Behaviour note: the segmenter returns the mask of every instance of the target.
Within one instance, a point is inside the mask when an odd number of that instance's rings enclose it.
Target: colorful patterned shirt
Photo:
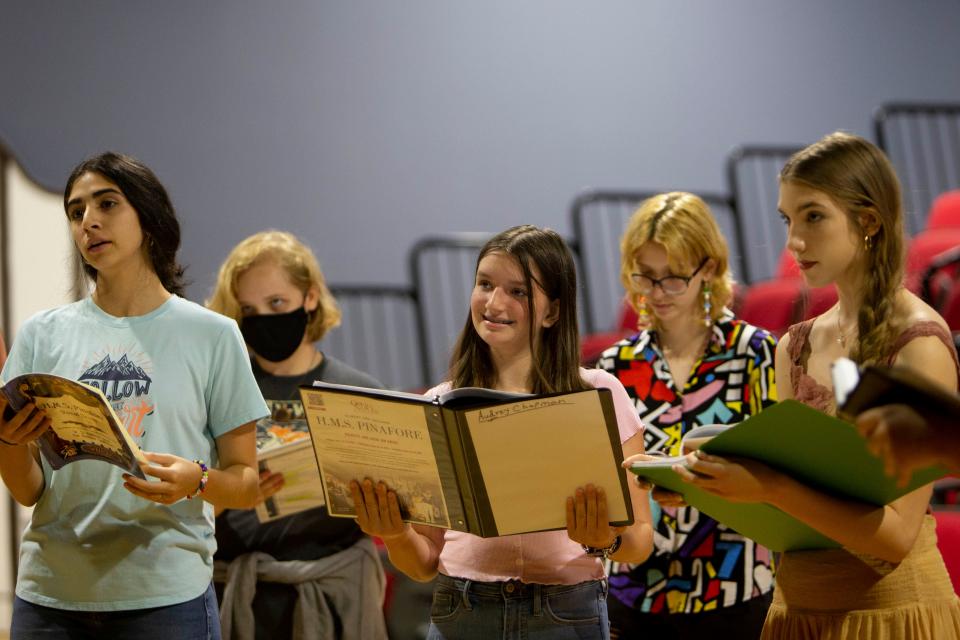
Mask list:
[[[675,386],[668,364],[658,344],[656,331],[648,330],[619,342],[604,352],[597,365],[618,377],[633,400],[645,428],[645,447],[648,452],[661,451],[668,455],[679,455],[681,437],[694,426],[736,423],[776,402],[774,375],[775,336],[736,318],[727,310],[714,325],[709,342],[680,394]],[[654,554],[641,565],[612,564],[609,593],[627,606],[646,613],[695,613],[728,607],[769,592],[773,586],[773,565],[770,551],[690,507],[660,509],[654,502]]]

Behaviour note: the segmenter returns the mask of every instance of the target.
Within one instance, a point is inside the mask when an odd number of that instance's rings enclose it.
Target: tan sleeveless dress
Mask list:
[[[902,561],[895,564],[843,549],[783,553],[776,577],[774,599],[767,616],[761,639],[846,640],[851,639],[890,640],[945,640],[960,638],[960,604],[936,545],[935,521],[929,513],[925,518],[914,546]],[[793,392],[797,400],[831,414],[835,412],[832,390],[819,384],[805,372],[810,349],[808,339],[813,320],[791,326],[789,351]],[[918,337],[935,336],[947,343],[956,365],[957,358],[952,339],[936,322],[924,322],[911,327],[897,339],[890,362],[908,341]]]

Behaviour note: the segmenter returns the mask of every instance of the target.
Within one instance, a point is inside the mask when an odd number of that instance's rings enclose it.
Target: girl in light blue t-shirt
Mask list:
[[[217,607],[211,584],[214,543],[212,503],[233,508],[251,508],[257,495],[254,423],[268,413],[252,374],[237,323],[181,298],[183,270],[176,261],[181,229],[165,189],[149,169],[131,157],[108,152],[83,161],[69,176],[63,197],[71,235],[95,288],[87,299],[36,314],[19,329],[2,372],[5,379],[32,372],[56,374],[100,387],[150,463],[143,468],[148,480],[139,479],[103,462],[80,460],[54,471],[40,455],[37,440],[50,426],[49,418],[31,403],[15,414],[0,393],[0,473],[11,494],[21,504],[35,507],[22,539],[10,638],[27,639],[68,632],[79,637],[220,638]]]

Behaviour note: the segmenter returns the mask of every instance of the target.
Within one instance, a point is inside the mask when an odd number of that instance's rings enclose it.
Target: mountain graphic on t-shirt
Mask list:
[[[108,354],[102,360],[85,371],[80,377],[81,380],[137,380],[152,381],[143,369],[128,360],[125,353],[119,360],[113,361]]]

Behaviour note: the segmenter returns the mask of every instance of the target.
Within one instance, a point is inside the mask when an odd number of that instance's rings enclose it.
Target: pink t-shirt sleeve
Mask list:
[[[638,434],[642,434],[644,428],[636,408],[621,383],[616,377],[604,370],[598,369],[581,369],[581,375],[584,380],[596,388],[605,388],[611,391],[614,406],[620,434],[621,444]]]

